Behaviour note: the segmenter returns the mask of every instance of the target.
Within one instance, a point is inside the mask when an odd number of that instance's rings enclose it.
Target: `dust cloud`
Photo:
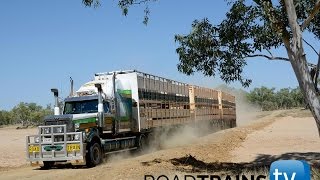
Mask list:
[[[207,123],[197,124],[198,125],[192,124],[175,127],[170,126],[157,129],[150,133],[148,137],[148,144],[147,148],[142,151],[137,151],[117,153],[117,154],[108,155],[107,160],[108,162],[112,161],[113,162],[121,160],[138,156],[144,154],[160,150],[173,148],[190,144],[195,143],[199,137],[221,130],[221,126],[216,124]],[[222,88],[215,88],[231,94],[235,96],[236,100],[237,126],[244,126],[253,121],[259,118],[258,115],[261,110],[258,106],[253,105],[248,102],[245,91],[237,89],[233,89],[228,87]]]
[[[149,151],[153,151],[157,150],[173,148],[183,146],[189,144],[195,143],[198,139],[199,137],[207,135],[211,133],[213,133],[219,130],[221,130],[221,125],[219,124],[214,124],[207,121],[203,121],[200,123],[201,122],[196,123],[192,123],[188,125],[179,126],[175,127],[166,127],[159,129],[158,129],[152,133],[154,134],[150,134],[149,141]]]
[[[245,98],[236,96],[236,116],[237,126],[242,126],[246,125],[251,122],[258,119],[259,118],[258,115],[260,111],[261,113],[261,109],[259,106],[255,106],[249,103]]]
[[[247,92],[241,89],[237,89],[229,87],[225,85],[221,85],[215,88],[215,89],[223,91],[232,95],[235,96],[236,100],[236,114],[237,120],[236,118],[237,124],[237,126],[242,126],[246,125],[251,122],[259,118],[258,115],[260,111],[261,113],[261,108],[257,105],[251,104],[248,100],[246,96],[246,94]]]
[[[161,150],[167,149],[184,146],[189,144],[196,143],[198,138],[220,130],[221,126],[219,126],[209,123],[204,123],[195,125],[193,123],[189,125],[179,126],[170,126],[156,129],[149,134],[147,140],[147,145],[144,149],[140,150],[140,149],[118,153],[111,154],[107,155],[104,162],[118,162],[124,159],[133,158],[142,155]]]
[[[108,163],[112,162],[113,163],[118,162],[122,160],[134,157],[137,155],[134,151],[125,151],[121,152],[112,154],[106,155],[107,156],[103,159],[104,163]]]
[[[185,126],[183,127],[179,127],[174,129],[166,128],[163,129],[162,132],[157,132],[158,134],[156,140],[159,144],[160,145],[152,148],[157,148],[164,149],[171,148],[179,146],[182,146],[193,142],[198,137],[198,133],[196,131],[194,127],[189,126]]]

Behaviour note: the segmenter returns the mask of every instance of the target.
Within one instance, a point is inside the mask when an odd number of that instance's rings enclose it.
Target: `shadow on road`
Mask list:
[[[190,155],[184,157],[178,158],[174,158],[169,160],[176,168],[176,170],[189,173],[202,172],[212,173],[215,172],[229,172],[235,174],[240,174],[244,172],[253,172],[251,171],[258,172],[262,171],[264,172],[268,172],[270,167],[271,163],[278,160],[304,160],[308,162],[313,168],[320,169],[320,153],[312,152],[303,153],[293,152],[289,153],[282,154],[277,156],[262,154],[258,155],[254,161],[250,162],[239,163],[223,162],[213,162],[207,163],[197,159]],[[155,159],[152,161],[146,162],[142,162],[142,166],[150,166],[154,164],[160,163],[163,161],[159,159]]]

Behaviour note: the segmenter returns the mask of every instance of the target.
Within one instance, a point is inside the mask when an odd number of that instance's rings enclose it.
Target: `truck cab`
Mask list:
[[[81,165],[94,166],[100,163],[104,154],[126,150],[137,149],[139,143],[136,138],[140,136],[129,128],[121,128],[121,122],[117,119],[121,119],[120,109],[124,108],[121,104],[122,98],[117,93],[114,86],[116,73],[113,73],[109,82],[98,80],[91,81],[85,84],[75,93],[70,93],[73,95],[64,99],[64,103],[63,108],[59,109],[58,94],[57,89],[52,89],[55,99],[54,115],[46,116],[43,125],[38,127],[38,135],[26,136],[27,158],[33,165],[39,165],[45,168],[49,168],[58,163],[64,163],[68,162],[77,165]],[[102,90],[109,87],[109,96]],[[113,90],[110,91],[110,83]]]

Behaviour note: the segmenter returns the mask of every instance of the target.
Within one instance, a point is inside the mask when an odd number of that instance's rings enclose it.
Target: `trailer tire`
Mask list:
[[[93,167],[101,163],[102,159],[102,155],[101,146],[100,147],[99,143],[96,142],[92,144],[89,148],[89,150],[86,157],[86,165],[89,167]]]

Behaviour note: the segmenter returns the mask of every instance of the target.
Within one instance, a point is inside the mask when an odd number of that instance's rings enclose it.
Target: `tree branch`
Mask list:
[[[317,66],[319,70],[320,68],[320,52],[319,50],[318,59],[318,63]]]
[[[132,2],[132,5],[136,5],[148,3],[147,2],[151,0],[142,0],[140,1],[136,1]]]
[[[269,60],[279,60],[290,61],[289,58],[281,57],[268,56],[263,54],[255,54],[253,55],[249,55],[246,57],[263,57]]]
[[[266,49],[267,52],[272,56],[273,56],[270,50]]]
[[[269,60],[279,60],[288,61],[289,63],[290,59],[289,58],[281,57],[270,56],[262,54],[253,54],[255,55],[251,55],[245,56],[249,58],[254,57],[263,57]],[[310,67],[317,67],[315,64],[309,63],[307,61],[307,65]],[[320,68],[320,57],[319,55],[318,64]]]
[[[301,27],[301,31],[302,31],[308,26],[312,19],[316,16],[320,9],[320,0],[318,0],[315,5],[310,14],[309,15],[302,24]]]
[[[305,43],[312,48],[315,53],[319,56],[319,54],[311,44],[307,42],[304,38],[302,38]]]
[[[317,84],[318,86],[318,81],[320,66],[320,52],[319,50],[318,57],[318,61],[316,69],[315,77],[314,81],[316,90],[318,92],[319,91],[318,88]]]

